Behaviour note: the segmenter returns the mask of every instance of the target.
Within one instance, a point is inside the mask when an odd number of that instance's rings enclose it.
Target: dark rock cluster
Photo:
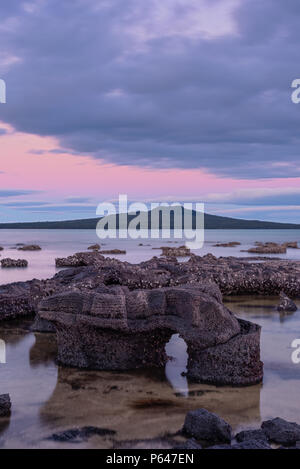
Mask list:
[[[23,259],[16,259],[6,258],[1,260],[1,267],[4,268],[23,268],[28,266],[28,261]]]
[[[9,394],[4,394],[0,395],[0,417],[7,417],[10,415],[11,409],[11,402]]]
[[[232,450],[253,449],[257,450],[288,449],[300,449],[300,426],[295,423],[289,422],[279,418],[263,422],[260,429],[242,431],[234,436],[231,426],[219,416],[204,409],[197,409],[187,413],[182,430],[178,433],[173,435],[173,439],[164,437],[150,440],[140,440],[115,443],[114,447],[131,449],[138,448],[166,449],[187,450]],[[176,442],[176,436],[182,436],[186,438],[184,441]]]

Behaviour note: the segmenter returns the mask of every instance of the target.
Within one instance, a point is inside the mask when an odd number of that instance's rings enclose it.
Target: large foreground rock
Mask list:
[[[212,444],[225,443],[231,443],[231,434],[232,430],[229,424],[222,419],[218,416],[210,412],[205,409],[198,409],[193,411],[188,412],[186,416],[183,428],[183,433],[184,433],[199,440],[207,441]]]
[[[92,292],[73,291],[52,296],[42,301],[39,310],[39,317],[52,323],[57,330],[58,352],[58,361],[64,365],[103,370],[125,370],[139,368],[164,366],[168,359],[164,347],[174,333],[178,333],[186,342],[188,349],[187,375],[191,380],[217,384],[250,385],[261,381],[263,372],[260,357],[260,327],[238,319],[223,305],[218,287],[213,284],[194,284],[184,286],[145,290],[130,290],[126,287],[114,286],[103,286]]]

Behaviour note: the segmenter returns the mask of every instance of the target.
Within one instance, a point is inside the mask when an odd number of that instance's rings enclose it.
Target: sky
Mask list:
[[[284,221],[300,223],[300,106],[291,102],[292,81],[299,77],[300,4],[298,0],[166,0],[40,0],[11,0],[0,5],[0,79],[6,80],[7,104],[0,104],[0,221],[62,220],[93,217],[100,202],[118,199],[118,194],[126,194],[131,201],[203,202],[208,213],[239,218]]]

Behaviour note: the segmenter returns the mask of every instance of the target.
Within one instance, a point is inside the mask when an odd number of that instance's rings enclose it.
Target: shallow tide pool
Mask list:
[[[227,420],[235,430],[258,427],[262,420],[278,416],[300,423],[299,395],[300,391],[300,365],[293,364],[291,342],[296,338],[300,338],[300,309],[291,315],[280,315],[275,308],[278,298],[244,297],[232,297],[225,300],[228,307],[240,317],[262,324],[262,359],[265,364],[264,384],[242,388],[217,387],[203,384],[191,384],[181,375],[186,363],[186,348],[184,342],[176,335],[167,346],[168,354],[174,357],[167,365],[165,370],[142,370],[126,373],[90,371],[58,367],[55,362],[56,350],[55,334],[30,333],[30,320],[0,323],[0,338],[6,342],[6,364],[0,364],[0,394],[9,393],[12,401],[12,413],[10,419],[2,419],[0,425],[0,446],[6,448],[40,448],[63,447],[108,448],[120,441],[151,438],[175,433],[181,428],[187,411],[203,407],[218,414]],[[94,436],[81,443],[57,443],[48,438],[53,434],[74,427],[81,427],[91,425],[116,431],[113,437]]]

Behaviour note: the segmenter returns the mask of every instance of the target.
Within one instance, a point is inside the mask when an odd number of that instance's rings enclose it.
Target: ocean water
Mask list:
[[[120,259],[134,263],[138,263],[161,254],[160,250],[152,249],[162,246],[173,246],[184,244],[182,240],[146,239],[133,240],[129,239],[107,239],[102,242],[98,239],[94,230],[0,230],[0,245],[5,249],[0,252],[1,258],[10,257],[14,259],[21,258],[28,260],[29,264],[28,268],[20,269],[0,269],[0,284],[9,283],[15,281],[31,280],[33,278],[44,279],[52,276],[58,271],[55,267],[55,258],[68,256],[76,252],[85,251],[89,245],[99,242],[105,249],[119,248],[127,251],[126,255],[114,256]],[[211,253],[218,257],[223,256],[234,256],[247,257],[252,255],[242,251],[254,246],[255,241],[272,241],[280,243],[291,241],[298,241],[300,247],[300,230],[205,230],[205,242],[203,248],[193,251],[198,255],[203,255]],[[18,251],[15,245],[19,243],[30,244],[38,244],[42,247],[42,251],[30,252]],[[273,255],[271,256],[286,259],[300,259],[300,249],[288,249],[286,254]],[[239,241],[242,245],[232,248],[213,247],[217,242]],[[142,242],[143,246],[139,246]]]
[[[0,448],[110,448],[114,444],[110,438],[95,436],[76,444],[55,442],[50,438],[52,434],[72,428],[90,425],[115,430],[114,441],[155,438],[180,429],[189,410],[203,407],[220,415],[232,425],[235,432],[245,429],[258,428],[263,420],[279,416],[300,424],[300,366],[293,363],[291,357],[293,340],[300,337],[300,300],[297,304],[298,310],[292,314],[281,314],[276,311],[277,297],[225,297],[224,302],[237,316],[262,325],[261,354],[264,365],[264,380],[262,384],[243,388],[218,387],[201,384],[190,383],[181,374],[185,370],[187,358],[186,345],[178,335],[173,336],[166,348],[172,358],[163,370],[142,370],[124,373],[81,370],[57,366],[55,361],[57,348],[54,334],[31,333],[29,320],[0,322],[0,339],[6,343],[6,363],[0,364],[0,394],[9,393],[13,404],[11,417],[0,420]],[[25,257],[30,263],[28,269],[1,269],[1,283],[34,278],[47,278],[55,273],[54,258],[85,250],[89,245],[97,241],[96,235],[90,230],[76,231],[32,231],[0,230],[0,243],[5,249],[1,253],[2,257]],[[222,231],[212,230],[206,232],[206,242],[199,255],[211,252],[217,256],[232,255],[248,255],[239,251],[252,245],[256,241],[300,241],[300,232],[288,230],[280,231]],[[151,248],[166,245],[164,241],[128,240],[122,241],[105,241],[105,248],[113,247],[127,249],[127,255],[118,257],[135,263],[161,253]],[[13,247],[20,242],[41,244],[42,252],[19,252]],[[214,248],[213,243],[239,240],[243,244],[237,248]],[[300,258],[298,250],[288,250],[287,255],[282,257],[294,259]],[[138,246],[140,242],[151,246]]]

